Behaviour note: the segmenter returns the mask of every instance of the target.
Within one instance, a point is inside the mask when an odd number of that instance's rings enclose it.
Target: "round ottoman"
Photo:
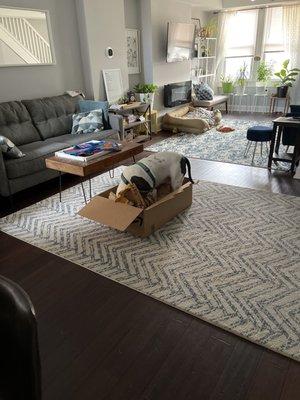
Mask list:
[[[261,157],[262,155],[262,148],[264,141],[266,144],[267,152],[269,151],[268,149],[267,142],[270,142],[272,137],[273,129],[272,127],[264,126],[252,126],[254,127],[250,127],[247,131],[247,138],[248,142],[246,147],[244,156],[246,157],[251,146],[252,142],[255,143],[252,159],[251,163],[253,163],[254,158],[256,151],[257,143],[260,142],[261,146]]]

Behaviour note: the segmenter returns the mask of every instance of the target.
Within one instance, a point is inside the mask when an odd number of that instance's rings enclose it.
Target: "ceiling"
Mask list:
[[[196,6],[204,10],[215,10],[223,8],[236,7],[252,6],[257,5],[277,3],[282,3],[287,2],[292,0],[253,0],[255,1],[247,0],[172,0],[175,2],[185,3],[194,6]]]
[[[204,10],[214,10],[221,9],[222,7],[222,0],[172,0],[175,2],[185,3],[194,6],[196,6]]]

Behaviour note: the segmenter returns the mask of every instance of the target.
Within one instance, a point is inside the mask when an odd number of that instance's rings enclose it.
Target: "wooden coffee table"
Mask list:
[[[98,159],[85,164],[74,161],[61,158],[54,156],[45,159],[47,168],[58,171],[59,173],[59,199],[62,200],[62,173],[67,173],[81,177],[81,185],[85,203],[87,203],[87,197],[84,189],[83,182],[88,177],[89,185],[89,197],[92,198],[92,193],[91,178],[104,172],[113,170],[120,162],[132,157],[134,163],[135,161],[135,156],[143,151],[143,144],[133,142],[131,143],[123,142],[123,148],[119,151],[105,155]]]

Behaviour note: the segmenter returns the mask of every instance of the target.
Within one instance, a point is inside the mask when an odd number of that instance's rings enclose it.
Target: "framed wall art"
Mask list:
[[[139,35],[139,31],[136,29],[126,29],[127,54],[127,58],[128,72],[130,74],[136,74],[140,73],[140,62]]]

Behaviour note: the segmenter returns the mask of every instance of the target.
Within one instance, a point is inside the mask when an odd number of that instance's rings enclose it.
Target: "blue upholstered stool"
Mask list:
[[[251,163],[253,163],[254,158],[256,151],[257,143],[260,142],[261,146],[261,157],[262,155],[262,151],[263,143],[265,143],[266,144],[267,152],[269,152],[267,142],[270,142],[272,137],[273,128],[272,127],[262,126],[252,126],[254,127],[250,127],[247,131],[247,138],[248,142],[245,151],[244,157],[246,157],[251,146],[252,142],[255,143],[252,159]]]

